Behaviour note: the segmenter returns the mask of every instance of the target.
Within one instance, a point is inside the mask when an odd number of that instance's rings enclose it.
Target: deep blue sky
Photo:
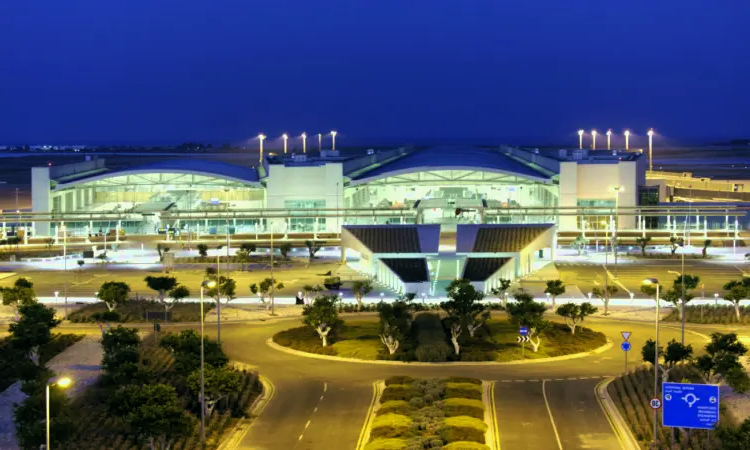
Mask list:
[[[750,136],[750,4],[747,0],[376,0],[64,0],[7,1],[0,5],[0,142],[54,143],[59,142],[202,140],[241,140],[263,131],[270,135],[338,129],[345,137],[543,137],[575,141],[578,127],[621,130],[628,127],[642,135],[649,126],[671,138]]]

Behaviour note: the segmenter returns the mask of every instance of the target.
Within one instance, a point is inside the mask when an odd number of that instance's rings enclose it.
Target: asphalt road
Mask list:
[[[266,340],[276,332],[296,325],[300,319],[287,319],[264,322],[225,323],[222,328],[223,347],[232,359],[252,365],[271,380],[276,388],[274,397],[243,438],[240,448],[247,450],[303,449],[307,450],[350,449],[355,448],[373,393],[372,383],[393,375],[409,375],[417,377],[471,376],[496,381],[495,400],[502,449],[617,449],[620,445],[595,396],[594,388],[604,378],[622,373],[624,369],[624,356],[619,346],[622,331],[632,331],[630,359],[631,365],[640,359],[639,350],[654,333],[654,324],[601,318],[588,318],[585,325],[603,332],[616,344],[613,348],[600,354],[573,360],[517,365],[473,366],[453,365],[449,367],[398,366],[328,361],[297,356],[277,351],[267,346]],[[715,330],[732,330],[726,327],[692,326],[686,335],[686,341],[698,349],[702,348],[708,334]],[[680,328],[663,325],[659,342],[680,338]],[[92,331],[91,327],[76,325],[64,325],[70,331]],[[206,331],[215,335],[215,324]]]

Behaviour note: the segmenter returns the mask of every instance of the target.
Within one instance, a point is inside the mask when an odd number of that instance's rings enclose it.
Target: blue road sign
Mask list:
[[[519,331],[520,335],[524,336],[528,335],[528,331],[527,327],[525,327],[521,326]]]
[[[626,341],[621,343],[621,349],[625,352],[626,352],[630,351],[631,347],[631,343]]]
[[[719,385],[713,385],[675,383],[662,383],[663,426],[672,427],[706,429],[713,429],[719,420]]]

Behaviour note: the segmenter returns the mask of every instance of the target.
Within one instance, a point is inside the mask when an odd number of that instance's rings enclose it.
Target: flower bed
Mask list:
[[[649,404],[654,392],[654,375],[652,369],[644,367],[639,368],[615,379],[608,387],[608,392],[642,449],[650,449],[653,438],[653,412]],[[707,447],[707,434],[705,430],[692,430],[689,436],[675,429],[675,439],[676,448],[697,450],[714,449],[719,449],[723,447],[716,435],[711,435],[711,447]],[[687,366],[683,367],[677,366],[673,370],[672,378],[684,380],[691,383],[703,383],[702,378],[695,370]],[[658,419],[658,439],[661,444],[660,449],[669,449],[671,440],[671,428],[661,426],[661,415]],[[728,415],[722,406],[721,410],[720,423],[730,425],[734,423],[734,419]]]
[[[475,450],[487,450],[485,443],[485,434],[489,426],[484,422],[484,405],[481,399],[482,389],[481,380],[464,378],[456,379],[414,379],[407,377],[393,377],[385,381],[386,387],[381,395],[370,432],[370,442],[365,446],[365,450],[376,450],[440,448]],[[475,399],[478,392],[480,399]]]

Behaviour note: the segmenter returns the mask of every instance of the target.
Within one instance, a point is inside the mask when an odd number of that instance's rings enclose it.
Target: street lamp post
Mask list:
[[[610,150],[611,150],[611,140],[612,130],[610,129],[606,131],[607,139],[607,149]]]
[[[322,134],[320,133],[318,133],[318,146],[319,152],[322,151]]]
[[[221,344],[221,334],[220,336],[221,328],[221,301],[220,299],[221,295],[220,288],[221,290],[220,271],[220,250],[224,246],[220,245],[216,247],[217,253],[217,263],[216,286],[216,296],[217,318],[217,341],[220,346]],[[228,267],[228,261],[227,264]]]
[[[618,260],[617,251],[617,239],[619,220],[619,196],[623,189],[622,186],[617,186],[612,188],[615,193],[615,218],[613,230],[612,245],[614,255],[615,265],[615,271],[614,278],[617,279],[618,275],[617,264]]]
[[[285,133],[281,136],[283,140],[284,150],[284,154],[288,153],[287,152],[287,151],[288,134],[286,133]]]
[[[201,283],[200,292],[200,311],[201,321],[200,319],[201,335],[200,362],[200,395],[201,419],[200,426],[201,444],[205,445],[205,416],[204,393],[204,345],[204,287],[212,288],[216,286],[216,282],[212,280],[206,280]]]
[[[629,150],[629,140],[630,132],[629,130],[625,130],[624,132],[625,140],[625,150]]]
[[[259,160],[262,165],[263,159],[263,143],[267,136],[262,133],[258,135],[259,144],[260,148],[259,152],[260,152]]]
[[[583,147],[583,138],[584,130],[580,129],[578,130],[579,142],[579,149],[582,149]]]
[[[592,149],[595,150],[596,148],[596,140],[597,132],[596,130],[592,130],[591,132],[592,138]]]
[[[658,279],[654,278],[651,278],[643,280],[643,284],[650,285],[655,285],[656,289],[656,295],[655,299],[656,305],[655,312],[655,354],[653,364],[654,362],[654,398],[656,398],[658,391],[658,371],[659,349],[658,347],[659,343],[659,305],[660,287]],[[658,422],[657,409],[654,409],[653,441],[652,442],[657,443],[657,432]]]
[[[62,388],[67,388],[72,382],[70,378],[66,377],[59,377],[51,380],[47,382],[46,387],[46,430],[46,445],[45,449],[50,449],[50,393],[50,386],[56,385]]]
[[[306,153],[306,144],[307,136],[305,132],[304,131],[301,135],[301,137],[303,145],[303,153]]]
[[[654,133],[653,129],[651,129],[646,133],[648,134],[649,152],[649,171],[653,171],[652,149],[653,147],[653,137]]]
[[[332,137],[332,150],[336,151],[335,150],[336,139],[337,131],[333,130],[335,131],[331,131],[330,133]]]

